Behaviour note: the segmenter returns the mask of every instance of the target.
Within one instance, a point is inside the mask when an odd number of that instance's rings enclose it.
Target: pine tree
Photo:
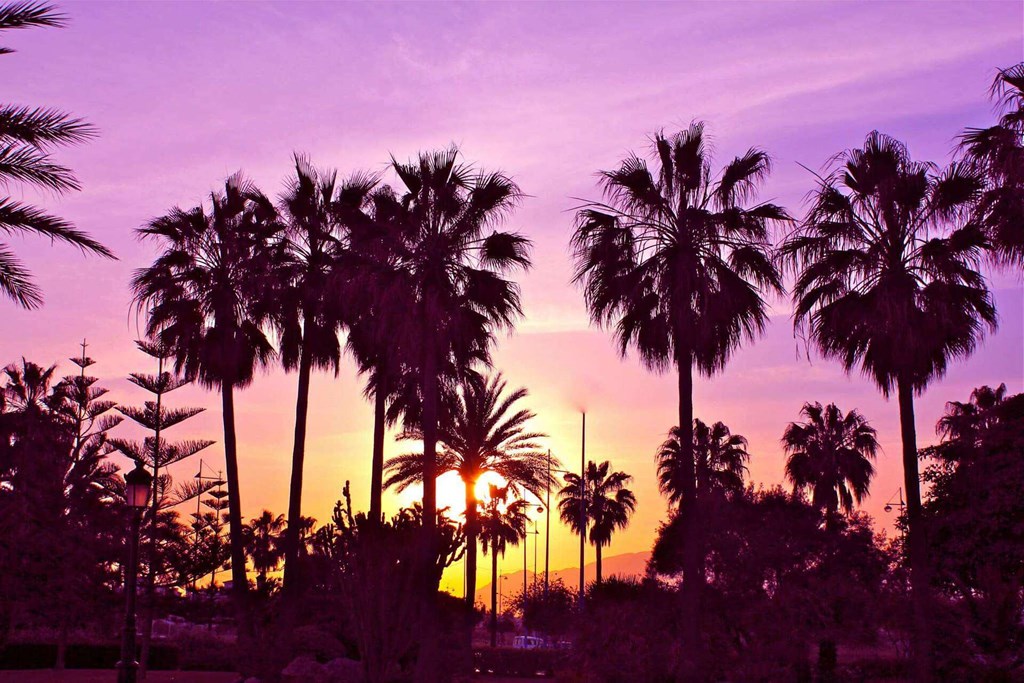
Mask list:
[[[149,340],[140,340],[135,343],[142,352],[156,360],[157,374],[131,373],[128,380],[154,396],[153,400],[146,401],[143,407],[117,407],[119,412],[152,434],[141,441],[113,439],[112,444],[125,455],[151,468],[153,475],[153,489],[145,526],[149,529],[147,568],[145,580],[145,608],[142,618],[142,644],[140,662],[140,677],[145,677],[152,634],[155,590],[158,581],[167,571],[162,560],[160,524],[167,525],[175,519],[161,514],[181,504],[199,497],[214,484],[200,480],[183,482],[173,488],[173,480],[168,471],[169,466],[191,457],[214,443],[209,440],[191,440],[167,441],[163,432],[203,412],[205,408],[195,407],[169,408],[163,404],[165,395],[191,382],[167,369],[172,352],[166,345]]]

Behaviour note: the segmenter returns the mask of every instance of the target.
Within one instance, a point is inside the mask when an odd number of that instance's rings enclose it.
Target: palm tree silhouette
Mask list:
[[[538,440],[547,436],[539,432],[527,431],[527,424],[536,414],[525,408],[516,408],[516,404],[527,396],[527,390],[522,387],[506,395],[507,384],[500,373],[490,378],[471,377],[464,380],[447,418],[439,426],[439,442],[443,445],[437,467],[438,475],[451,471],[458,473],[465,487],[467,556],[467,601],[472,607],[476,590],[476,540],[478,532],[476,484],[485,473],[494,473],[502,477],[513,492],[523,488],[538,498],[550,485],[547,453],[541,451]],[[410,453],[391,458],[385,466],[390,475],[385,483],[386,487],[397,486],[399,491],[414,483],[422,482],[423,460],[421,453]],[[400,435],[400,439],[422,440],[422,431],[413,428]]]
[[[13,183],[21,183],[58,193],[80,190],[80,185],[71,170],[54,162],[50,155],[52,148],[85,142],[96,135],[96,129],[80,119],[55,109],[0,104],[0,184],[6,187]],[[0,195],[0,233],[31,233],[76,246],[83,251],[114,259],[113,254],[105,247],[64,219],[49,214],[38,208]],[[37,308],[43,304],[42,293],[33,282],[29,273],[6,244],[0,242],[0,291],[20,306],[27,309]],[[30,2],[16,2],[0,6],[0,32],[19,28],[64,26],[66,18],[49,5]],[[0,47],[0,55],[8,54],[14,50]]]
[[[247,584],[242,528],[233,392],[252,383],[256,369],[267,364],[275,353],[262,328],[269,318],[274,257],[272,244],[280,230],[272,202],[239,173],[227,179],[223,193],[212,193],[210,212],[199,206],[189,210],[176,208],[138,230],[141,236],[158,240],[164,248],[153,264],[134,273],[132,284],[137,310],[148,312],[146,334],[173,351],[176,370],[210,388],[219,388],[222,399],[226,476],[228,487],[232,582],[239,612],[240,632],[246,633],[250,626],[246,611]]]
[[[497,647],[497,612],[498,554],[504,556],[507,545],[517,546],[521,539],[525,539],[526,532],[528,503],[524,500],[507,501],[511,491],[510,486],[499,487],[492,484],[489,488],[489,496],[480,513],[479,526],[480,541],[484,554],[491,553],[492,567],[491,594],[491,647]]]
[[[997,125],[981,129],[969,129],[961,136],[960,147],[973,167],[986,175],[987,184],[975,209],[975,218],[983,226],[991,244],[995,261],[1000,264],[1024,267],[1024,142],[1024,62],[1000,71],[993,84],[991,92],[1002,114]]]
[[[716,422],[710,427],[698,419],[694,419],[692,451],[696,460],[697,474],[700,484],[695,488],[703,494],[718,492],[730,495],[742,492],[749,459],[747,440],[741,435],[732,433],[724,423]],[[659,487],[672,504],[679,505],[684,501],[685,480],[689,469],[689,449],[684,449],[681,432],[677,426],[669,431],[669,437],[662,443],[656,456]]]
[[[336,375],[340,367],[341,347],[337,331],[346,323],[345,295],[331,286],[336,282],[350,278],[354,265],[348,255],[349,245],[347,225],[353,212],[361,212],[377,181],[372,175],[358,174],[339,184],[335,171],[319,171],[303,156],[294,156],[294,173],[280,202],[280,218],[283,223],[281,259],[276,272],[281,289],[274,318],[280,341],[280,359],[286,370],[299,370],[288,513],[288,520],[300,520],[301,514],[302,482],[311,372],[315,369],[333,369]],[[289,523],[284,542],[285,560],[283,585],[286,592],[295,589],[300,525]]]
[[[813,505],[824,511],[827,528],[835,528],[840,508],[847,513],[852,512],[854,503],[860,504],[868,494],[871,480],[875,472],[873,462],[879,449],[875,430],[858,411],[852,410],[844,415],[834,403],[824,406],[817,402],[804,404],[800,412],[805,421],[789,423],[782,438],[782,444],[788,456],[785,468],[786,477],[794,486],[794,494],[803,489],[810,489]]]
[[[610,544],[612,535],[616,529],[623,529],[628,525],[630,516],[636,509],[636,497],[625,486],[632,480],[632,476],[620,471],[610,472],[609,460],[598,464],[588,460],[585,480],[581,481],[580,475],[573,473],[564,474],[565,485],[559,492],[558,508],[561,520],[579,536],[586,522],[589,531],[588,540],[596,548],[596,581],[599,586],[602,581],[602,548]],[[585,517],[581,521],[581,508]]]
[[[936,431],[946,439],[959,441],[977,445],[982,435],[1000,420],[997,409],[1007,398],[1007,386],[1003,383],[995,388],[986,385],[973,389],[968,402],[951,401],[946,403],[946,412],[937,423]]]
[[[398,293],[400,303],[413,299],[414,309],[406,311],[396,338],[419,349],[414,367],[420,372],[421,417],[419,422],[424,442],[424,529],[432,535],[436,524],[436,450],[442,378],[441,371],[449,363],[460,369],[473,361],[485,359],[495,329],[510,328],[522,313],[517,285],[502,275],[512,269],[530,267],[529,241],[517,233],[496,231],[496,227],[517,204],[521,196],[518,185],[501,173],[479,171],[459,162],[459,150],[454,146],[445,150],[422,154],[409,164],[392,160],[392,167],[402,183],[403,193],[395,199],[401,210],[396,210],[399,239],[392,241],[389,251],[395,255],[399,264],[397,280],[385,295],[385,301]]]
[[[954,164],[941,173],[932,165],[913,161],[903,143],[876,131],[868,135],[863,148],[848,150],[835,158],[839,168],[820,180],[811,207],[799,230],[786,241],[781,252],[796,272],[794,323],[798,330],[807,329],[810,340],[825,357],[839,360],[848,372],[858,366],[886,396],[896,389],[900,413],[905,487],[908,500],[908,543],[916,622],[916,670],[919,680],[930,676],[930,642],[927,611],[928,577],[927,539],[921,525],[921,501],[914,413],[914,394],[923,392],[930,381],[943,375],[950,359],[967,357],[975,348],[985,327],[995,328],[996,313],[984,280],[976,268],[986,242],[983,232],[974,225],[957,226],[957,218],[969,209],[981,188],[980,176],[963,164]]]
[[[784,209],[771,203],[751,204],[759,186],[772,169],[768,154],[754,148],[730,162],[716,177],[711,174],[711,157],[702,123],[694,123],[686,130],[670,136],[660,133],[654,136],[654,171],[642,157],[630,154],[617,170],[601,173],[605,202],[589,202],[578,209],[572,243],[576,265],[575,281],[583,284],[585,298],[593,321],[614,327],[622,355],[633,345],[646,367],[660,372],[674,365],[678,373],[679,415],[683,444],[692,444],[693,404],[693,369],[709,377],[722,369],[744,338],[751,340],[760,334],[767,321],[765,294],[782,291],[781,276],[773,263],[769,227],[790,220]],[[700,666],[699,627],[700,596],[704,583],[703,552],[698,543],[687,543],[684,551],[683,636],[693,666]],[[694,500],[696,472],[692,454],[685,456],[684,499]],[[684,506],[683,512],[691,538],[699,527],[697,506]]]
[[[242,535],[245,543],[246,553],[253,561],[253,567],[257,573],[257,585],[260,590],[265,588],[267,581],[267,574],[277,568],[284,554],[283,539],[283,534],[285,527],[285,515],[274,516],[269,510],[263,510],[260,516],[254,518],[244,526]]]

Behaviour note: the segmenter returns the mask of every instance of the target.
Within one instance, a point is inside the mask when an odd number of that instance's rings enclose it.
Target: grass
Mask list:
[[[113,683],[116,679],[116,672],[112,670],[69,670],[59,671],[42,669],[40,670],[0,671],[0,683]],[[146,683],[233,683],[238,680],[238,674],[221,672],[163,671],[150,671],[147,676]]]

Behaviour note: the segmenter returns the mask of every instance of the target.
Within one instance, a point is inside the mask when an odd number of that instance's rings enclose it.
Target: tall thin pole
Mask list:
[[[549,585],[549,563],[550,541],[550,525],[551,503],[551,452],[549,448],[547,462],[547,478],[546,507],[546,530],[545,534],[546,538],[545,561],[545,597],[547,596]]]
[[[587,523],[585,506],[587,489],[585,478],[586,478],[586,457],[585,453],[586,433],[586,413],[582,412],[582,419],[581,465],[580,482],[580,543],[579,576],[579,604],[582,606],[584,600],[585,584],[584,566],[585,558],[585,542]]]
[[[529,531],[528,533],[528,526],[523,538],[524,559],[523,570],[523,592],[522,594],[524,610],[527,596],[527,581],[528,559],[528,539]]]
[[[536,585],[537,579],[537,568],[538,549],[539,537],[540,533],[537,527],[537,520],[534,520],[534,582]]]

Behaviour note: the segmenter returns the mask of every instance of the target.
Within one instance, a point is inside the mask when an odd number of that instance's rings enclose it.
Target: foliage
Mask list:
[[[512,610],[523,614],[523,624],[527,630],[540,633],[557,638],[568,633],[572,627],[575,618],[578,595],[576,591],[567,587],[561,579],[556,579],[547,585],[540,581],[535,581],[529,585],[526,594],[519,593],[512,600]]]
[[[999,70],[990,91],[1001,116],[995,125],[982,129],[968,128],[961,136],[961,149],[970,165],[985,176],[985,187],[973,209],[972,219],[983,228],[989,240],[994,260],[1000,264],[1024,267],[1024,141],[1024,62]]]
[[[52,148],[82,143],[96,136],[96,128],[57,109],[0,104],[0,184],[5,190],[17,183],[59,194],[80,190],[80,184],[70,169],[55,162],[50,155]],[[7,196],[0,196],[0,233],[34,234],[78,247],[83,252],[114,258],[108,249],[66,220]],[[43,304],[42,294],[31,278],[30,274],[5,243],[0,242],[0,292],[23,308],[37,308]],[[36,2],[14,2],[0,6],[0,31],[34,27],[60,27],[65,25],[66,17],[56,11],[53,6]],[[0,56],[11,53],[12,49],[0,47]]]
[[[765,490],[746,489],[741,495],[728,500],[720,499],[714,511],[715,533],[706,536],[709,582],[708,611],[702,625],[706,645],[725,668],[717,673],[744,680],[793,678],[794,672],[806,669],[809,646],[839,639],[872,642],[875,635],[872,626],[883,620],[877,597],[887,573],[888,557],[874,538],[869,519],[861,515],[841,519],[830,529],[822,528],[818,511],[808,503],[777,488]],[[651,571],[672,578],[682,569],[682,546],[688,541],[678,513],[660,528],[651,558]]]
[[[825,512],[827,523],[833,523],[840,508],[847,514],[853,512],[854,502],[860,504],[867,495],[874,472],[873,462],[879,448],[875,430],[860,413],[853,409],[844,415],[834,403],[824,407],[819,403],[804,403],[800,413],[807,421],[790,423],[783,434],[782,443],[787,455],[786,476],[796,490],[810,490],[812,503]]]
[[[120,561],[123,528],[120,480],[107,457],[111,449],[106,432],[119,421],[106,415],[114,404],[102,398],[106,392],[84,370],[93,362],[84,356],[76,361],[82,371],[56,382],[56,365],[46,368],[24,360],[3,370],[7,380],[0,390],[0,553],[0,590],[1,644],[16,619],[52,626],[58,633],[58,666],[62,666],[69,630],[77,623],[90,620],[117,580],[112,567]]]
[[[715,494],[732,495],[742,492],[750,454],[747,450],[747,440],[741,435],[732,433],[724,423],[717,422],[710,426],[695,418],[693,426],[693,439],[692,452],[696,461],[698,482],[696,488],[702,495]],[[668,497],[670,503],[681,505],[686,487],[684,479],[688,475],[689,451],[683,448],[682,430],[674,426],[656,454],[659,489]]]
[[[437,461],[438,475],[455,470],[464,483],[466,495],[467,573],[467,601],[472,603],[475,595],[477,561],[476,548],[479,530],[476,484],[485,473],[496,473],[509,484],[513,490],[524,489],[540,499],[553,483],[551,468],[561,464],[541,449],[540,440],[547,435],[529,430],[528,423],[537,416],[530,410],[516,405],[528,395],[524,387],[506,394],[506,383],[500,373],[492,377],[483,377],[473,374],[463,379],[457,392],[451,395],[439,426],[438,439],[442,449]],[[413,482],[422,482],[423,454],[412,452],[390,459],[385,465],[385,472],[389,473],[384,487],[396,486],[399,492]],[[421,429],[406,429],[397,437],[401,440],[423,440]]]
[[[616,529],[624,529],[629,523],[629,519],[636,507],[636,496],[625,486],[632,480],[632,476],[620,471],[610,471],[610,461],[605,461],[599,464],[589,461],[583,479],[573,472],[564,474],[565,485],[559,492],[558,510],[561,520],[577,534],[582,534],[587,528],[589,542],[597,548],[597,583],[602,581],[602,548],[610,544],[612,535]]]
[[[463,528],[439,512],[437,522],[441,545],[429,563],[424,563],[423,511],[419,506],[401,510],[390,520],[381,525],[373,524],[364,513],[353,514],[349,489],[346,482],[343,501],[337,502],[331,524],[323,527],[314,535],[311,562],[321,570],[316,575],[322,590],[336,591],[350,619],[351,636],[368,681],[382,681],[411,665],[423,637],[422,626],[425,610],[435,608],[424,600],[424,586],[436,585],[444,568],[461,559],[465,541]]]
[[[1024,632],[1019,616],[1024,608],[1024,471],[1024,393],[1006,397],[1005,385],[995,389],[985,386],[974,390],[968,403],[951,402],[937,429],[946,436],[939,445],[922,450],[922,456],[930,463],[923,478],[931,485],[924,506],[935,563],[934,579],[941,591],[953,599],[954,610],[963,626],[963,638],[948,654],[944,666],[959,670],[968,665],[977,674],[989,677],[1021,675],[1024,665],[1020,655]]]

